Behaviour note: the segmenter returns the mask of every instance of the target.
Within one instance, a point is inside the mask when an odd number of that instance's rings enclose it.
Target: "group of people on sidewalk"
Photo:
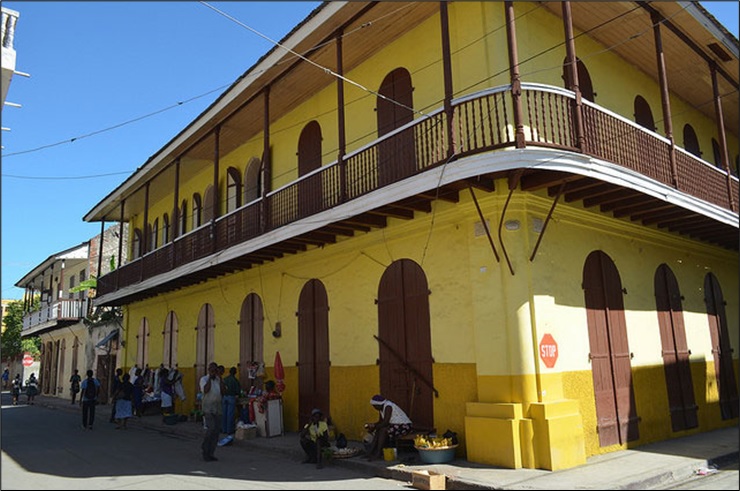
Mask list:
[[[24,383],[21,378],[21,374],[19,372],[11,381],[8,367],[5,368],[2,375],[3,388],[5,389],[10,388],[12,397],[12,404],[17,406],[21,394],[25,391],[27,398],[27,404],[33,405],[34,403],[35,396],[39,394],[39,381],[33,372],[30,376]]]
[[[224,377],[225,368],[212,361],[207,368],[207,372],[199,381],[201,408],[203,418],[204,436],[201,444],[202,458],[207,462],[216,461],[215,452],[222,432],[232,436],[235,432],[237,400],[242,391],[241,385],[236,376],[237,368],[231,366],[228,376]],[[411,433],[412,421],[398,405],[380,395],[374,395],[369,402],[379,414],[378,421],[363,426],[372,436],[366,447],[368,460],[380,459],[383,448],[393,439]],[[136,379],[132,382],[131,375],[118,368],[112,380],[110,395],[112,399],[110,421],[116,423],[116,429],[127,429],[127,420],[135,415],[141,416],[142,384],[141,368],[135,372]],[[306,455],[305,463],[314,463],[318,469],[323,467],[323,450],[330,447],[329,424],[321,409],[315,408],[311,411],[310,420],[303,427],[299,434],[300,444]],[[85,379],[80,378],[79,371],[75,369],[69,380],[70,384],[71,403],[75,404],[79,393],[82,410],[82,428],[92,431],[102,383],[94,376],[93,370],[87,370]],[[168,369],[161,365],[158,373],[162,415],[174,413],[175,384]],[[26,388],[29,404],[33,404],[33,398],[38,392],[38,381],[32,373],[26,384]],[[17,404],[22,386],[19,373],[12,381],[13,404]]]

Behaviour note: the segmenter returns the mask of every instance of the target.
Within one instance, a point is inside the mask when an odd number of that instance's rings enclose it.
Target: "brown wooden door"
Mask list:
[[[624,313],[621,281],[616,267],[610,257],[601,251],[593,251],[588,257],[584,265],[583,284],[589,332],[589,340],[597,418],[597,428],[601,447],[635,440],[639,438],[637,413],[632,382],[630,357]]]
[[[298,361],[299,375],[299,425],[309,421],[312,408],[320,408],[326,416],[330,414],[330,377],[329,368],[330,364],[329,349],[328,316],[328,298],[324,285],[318,279],[312,279],[305,284],[299,298],[298,315],[298,325],[299,357]]]
[[[427,427],[434,427],[433,398],[433,378],[429,302],[429,290],[425,274],[419,265],[407,258],[393,262],[385,271],[380,281],[378,296],[380,384],[381,394],[397,404],[407,413],[416,426]]]
[[[102,404],[108,404],[111,393],[110,395],[110,382],[116,361],[116,355],[99,355],[97,358],[97,367],[95,372],[95,376],[99,381],[101,385],[98,400]]]
[[[255,379],[249,379],[249,366],[250,362],[264,363],[263,341],[264,337],[263,333],[264,325],[263,305],[259,296],[254,293],[249,293],[241,305],[240,322],[239,379],[243,387],[248,388],[254,385]]]
[[[304,127],[299,138],[298,151],[298,167],[299,177],[304,176],[321,167],[322,147],[322,140],[321,129],[319,123],[315,121],[311,121]],[[299,195],[298,200],[300,217],[305,217],[320,211],[321,205],[321,185],[320,176],[315,174],[300,183],[298,190]]]
[[[175,311],[170,311],[167,316],[163,333],[163,362],[167,368],[175,368],[177,365],[177,359],[178,351],[177,347],[179,330],[177,317]]]
[[[665,264],[661,264],[656,271],[654,279],[654,285],[662,348],[662,353],[670,411],[672,430],[677,431],[698,427],[697,406],[695,402],[689,357],[682,312],[681,296],[676,279],[671,269]]]
[[[716,378],[719,387],[720,409],[723,420],[738,417],[738,394],[732,358],[732,350],[729,337],[725,303],[719,282],[713,273],[708,273],[705,277],[704,286],[710,333]]]
[[[378,138],[412,121],[413,117],[413,104],[411,75],[405,68],[397,68],[388,74],[383,81],[379,90],[380,96],[377,100],[377,116]],[[408,130],[394,136],[378,145],[378,175],[379,185],[383,185],[398,181],[415,173],[416,169],[415,144],[413,130]]]
[[[215,318],[214,309],[210,304],[206,303],[202,307],[199,313],[197,327],[196,344],[195,389],[196,393],[200,391],[200,378],[206,374],[206,368],[209,363],[214,361],[214,346]]]

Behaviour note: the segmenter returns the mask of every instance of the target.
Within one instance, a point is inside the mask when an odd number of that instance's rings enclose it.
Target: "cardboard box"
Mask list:
[[[425,471],[416,471],[412,472],[412,487],[423,490],[446,490],[446,477],[444,474],[440,474],[433,471],[423,470]]]
[[[237,440],[246,440],[258,437],[257,436],[257,430],[256,426],[251,428],[237,428],[234,437]]]

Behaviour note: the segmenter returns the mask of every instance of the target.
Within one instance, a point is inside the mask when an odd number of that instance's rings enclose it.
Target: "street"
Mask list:
[[[93,431],[81,429],[80,413],[25,404],[25,396],[19,406],[12,406],[10,394],[3,391],[2,396],[1,478],[0,486],[3,490],[116,489],[273,489],[277,490],[352,489],[373,490],[410,489],[409,484],[400,481],[367,476],[341,467],[329,465],[319,471],[312,465],[305,465],[286,456],[238,446],[219,447],[216,452],[217,462],[204,462],[201,458],[200,441],[181,436],[167,435],[136,425],[126,430],[117,430],[108,420],[111,406],[99,406]]]

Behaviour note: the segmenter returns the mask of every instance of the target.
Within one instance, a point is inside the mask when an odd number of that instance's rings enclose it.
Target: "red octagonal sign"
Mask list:
[[[29,353],[25,353],[22,362],[24,367],[29,367],[33,365],[34,360],[31,354]]]
[[[547,368],[552,368],[554,367],[558,357],[558,347],[556,342],[550,334],[545,334],[542,338],[539,344],[539,353],[541,359]]]

